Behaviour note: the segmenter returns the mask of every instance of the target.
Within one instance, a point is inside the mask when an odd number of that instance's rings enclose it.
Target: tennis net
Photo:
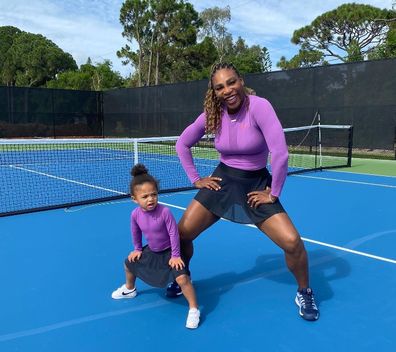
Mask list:
[[[130,171],[133,165],[139,162],[145,164],[151,174],[158,179],[161,192],[170,192],[193,189],[176,155],[175,146],[178,137],[156,137],[154,138],[119,139],[0,139],[0,189],[1,195],[0,216],[10,215],[113,200],[129,196]],[[289,174],[338,167],[351,166],[352,146],[352,126],[309,126],[285,129],[285,134],[289,149]],[[219,156],[214,147],[213,139],[205,138],[192,148],[194,161],[200,175],[209,176],[218,163]]]

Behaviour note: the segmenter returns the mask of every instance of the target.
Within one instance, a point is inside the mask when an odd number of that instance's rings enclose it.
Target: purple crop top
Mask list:
[[[247,98],[237,114],[230,114],[225,110],[222,115],[220,132],[215,135],[215,148],[220,152],[220,161],[229,166],[245,170],[256,170],[266,167],[269,153],[271,153],[272,195],[280,197],[281,192],[287,175],[288,159],[288,151],[283,130],[281,125],[271,104],[265,98],[249,95],[249,108],[246,110]],[[192,184],[201,178],[194,164],[190,148],[200,140],[205,135],[205,113],[201,113],[195,121],[184,130],[177,142],[176,149],[184,169]]]

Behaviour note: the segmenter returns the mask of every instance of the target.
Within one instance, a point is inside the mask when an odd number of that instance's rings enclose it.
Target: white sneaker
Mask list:
[[[127,289],[125,284],[124,284],[116,290],[112,292],[112,295],[111,295],[113,299],[127,299],[136,297],[137,293],[136,286],[135,288],[131,290]]]
[[[191,308],[188,313],[186,324],[186,328],[193,329],[197,328],[199,324],[200,320],[200,311],[196,308]]]

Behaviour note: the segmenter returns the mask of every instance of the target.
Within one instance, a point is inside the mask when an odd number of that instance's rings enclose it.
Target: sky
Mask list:
[[[114,70],[119,71],[123,77],[128,76],[133,70],[131,66],[124,66],[115,53],[128,43],[122,35],[123,28],[119,21],[120,9],[124,0],[0,0],[0,26],[13,26],[30,33],[41,34],[52,41],[63,50],[71,54],[78,65],[85,64],[89,56],[94,63],[103,62],[106,58],[112,62]],[[282,55],[289,59],[298,52],[299,47],[290,42],[294,30],[310,24],[316,17],[345,3],[352,2],[371,5],[376,7],[391,9],[393,0],[350,0],[234,0],[230,1],[206,0],[185,0],[193,5],[196,11],[200,12],[204,9],[217,6],[221,8],[229,5],[231,10],[231,21],[226,25],[235,40],[240,35],[249,46],[254,45],[264,46],[268,48],[272,65],[272,70],[277,70],[276,64]]]

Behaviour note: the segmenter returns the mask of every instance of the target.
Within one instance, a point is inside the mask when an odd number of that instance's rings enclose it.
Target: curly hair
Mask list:
[[[221,124],[222,106],[221,102],[216,96],[213,86],[212,80],[214,75],[218,70],[225,69],[231,69],[236,73],[239,78],[241,78],[240,74],[236,67],[231,63],[224,62],[220,62],[215,64],[212,66],[207,90],[204,101],[204,110],[206,114],[206,121],[205,130],[206,134],[214,134],[219,132]],[[244,91],[246,96],[251,95],[255,95],[255,91],[247,87],[244,87]]]
[[[148,173],[148,169],[142,164],[138,163],[132,168],[131,173],[133,177],[132,181],[130,183],[130,194],[133,195],[136,187],[143,184],[147,182],[153,184],[156,188],[158,192],[159,187],[158,186],[158,182],[153,176]]]

